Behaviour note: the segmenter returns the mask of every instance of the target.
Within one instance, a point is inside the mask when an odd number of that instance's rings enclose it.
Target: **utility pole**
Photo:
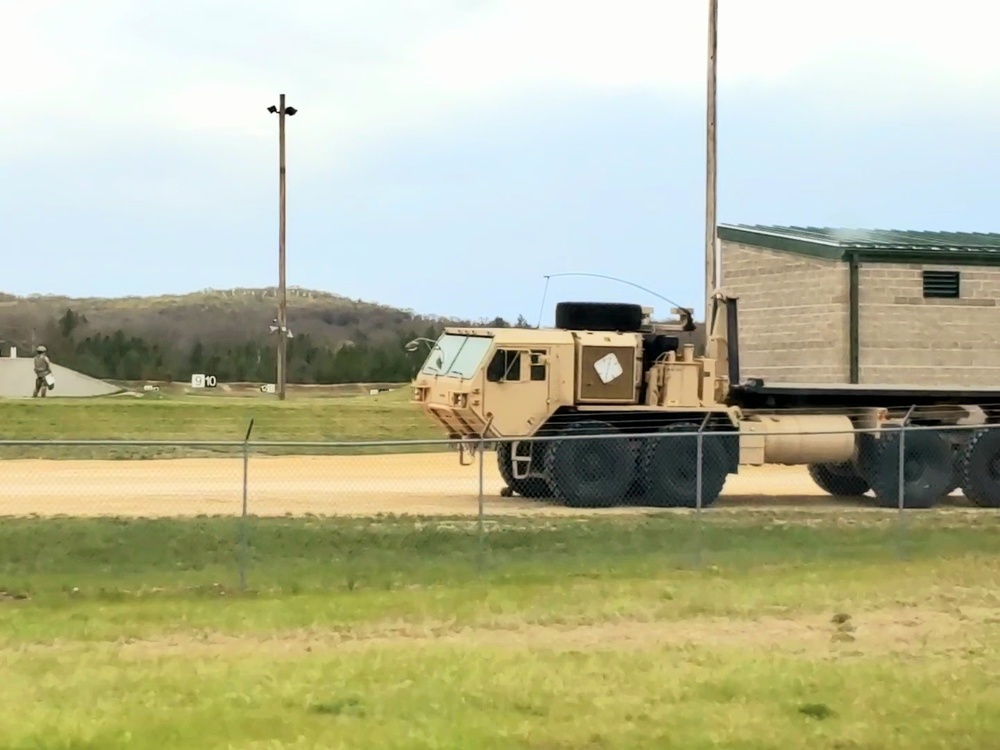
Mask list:
[[[708,37],[708,59],[706,132],[706,213],[705,236],[705,326],[711,326],[712,296],[716,288],[721,282],[716,238],[717,224],[717,183],[716,138],[717,28],[718,0],[709,0]]]
[[[279,400],[286,400],[286,390],[287,343],[288,335],[286,309],[286,190],[285,125],[285,116],[293,116],[298,111],[293,107],[285,107],[285,94],[280,94],[278,109],[272,105],[267,108],[269,112],[278,114],[279,124],[279,250],[278,313],[277,322],[278,326],[277,365],[277,387]]]

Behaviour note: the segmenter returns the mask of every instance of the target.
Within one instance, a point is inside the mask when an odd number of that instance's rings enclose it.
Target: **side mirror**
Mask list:
[[[549,365],[549,359],[546,354],[538,353],[530,353],[530,365]]]

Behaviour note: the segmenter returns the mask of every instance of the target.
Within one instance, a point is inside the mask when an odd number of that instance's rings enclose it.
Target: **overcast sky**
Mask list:
[[[704,131],[707,3],[702,0],[282,0],[0,0],[5,103],[0,122],[0,224],[3,228],[0,291],[113,296],[271,285],[277,281],[277,118],[266,111],[282,91],[300,112],[288,122],[288,283],[430,313],[538,318],[545,274],[584,272],[623,277],[700,311],[703,305]],[[995,176],[1000,170],[1000,56],[994,51],[1000,4],[967,0],[925,4],[890,0],[719,0],[719,221],[1000,232]],[[667,303],[624,285],[570,277],[550,281],[543,324],[558,299],[634,300],[666,311]]]

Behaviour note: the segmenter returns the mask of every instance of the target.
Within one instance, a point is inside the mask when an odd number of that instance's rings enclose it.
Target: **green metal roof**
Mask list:
[[[862,261],[956,264],[969,265],[1000,265],[1000,233],[985,233],[860,229],[844,228],[723,224],[718,227],[717,234],[721,240],[833,260],[847,260],[851,255]]]

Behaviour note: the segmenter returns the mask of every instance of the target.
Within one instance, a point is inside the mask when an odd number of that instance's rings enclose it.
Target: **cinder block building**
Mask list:
[[[721,279],[724,291],[739,298],[741,375],[775,383],[858,383],[863,384],[996,386],[1000,379],[1000,234],[840,229],[723,224],[718,229]]]

